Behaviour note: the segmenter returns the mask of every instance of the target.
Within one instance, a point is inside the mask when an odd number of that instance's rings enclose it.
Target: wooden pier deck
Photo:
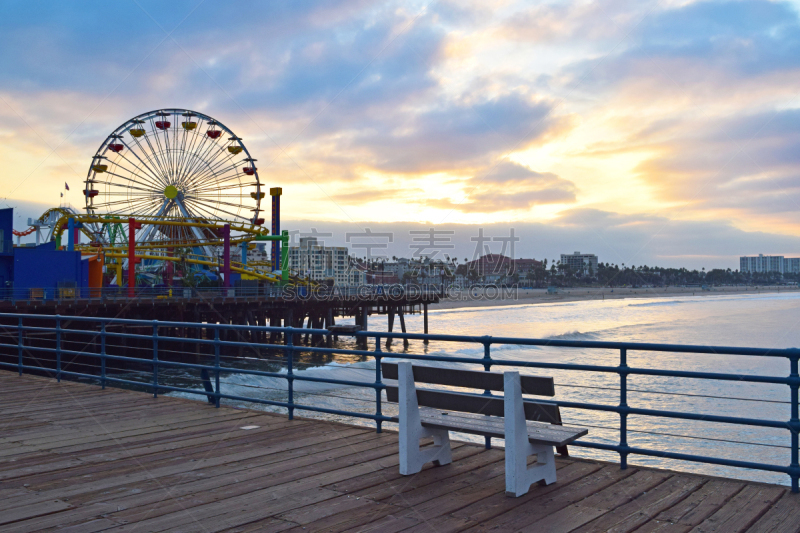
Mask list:
[[[98,387],[0,371],[0,530],[5,533],[28,531],[199,531],[373,531],[377,532],[524,531],[551,532],[588,531],[719,531],[800,532],[800,497],[783,487],[633,467],[623,471],[617,465],[572,459],[558,459],[558,482],[548,487],[534,486],[528,495],[515,499],[504,496],[503,450],[463,444],[456,447],[453,464],[408,477],[399,476],[396,434],[335,423],[298,419],[233,408],[215,409],[205,403]]]

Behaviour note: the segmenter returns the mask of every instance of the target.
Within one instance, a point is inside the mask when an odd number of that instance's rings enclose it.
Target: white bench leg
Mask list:
[[[452,462],[452,456],[449,436],[449,432],[443,429],[425,428],[421,425],[411,363],[401,361],[398,365],[399,413],[399,421],[400,431],[399,440],[400,474],[405,475],[410,475],[420,472],[425,463],[432,462],[438,465],[444,465]],[[424,449],[420,449],[419,440],[426,437],[434,437],[434,446]]]
[[[519,372],[505,372],[504,377],[504,405],[505,443],[506,495],[517,497],[526,494],[533,483],[543,481],[548,485],[556,481],[556,473],[553,446],[531,444],[528,439],[520,382]],[[537,463],[531,467],[527,467],[527,458],[532,454],[537,454]]]

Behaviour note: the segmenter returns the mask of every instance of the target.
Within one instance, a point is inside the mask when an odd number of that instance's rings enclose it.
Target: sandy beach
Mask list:
[[[694,296],[715,296],[733,294],[750,294],[792,292],[800,292],[800,286],[751,286],[749,287],[711,287],[705,290],[698,287],[636,288],[591,288],[581,287],[560,289],[554,294],[545,289],[514,289],[476,288],[469,290],[453,291],[439,303],[430,305],[430,310],[472,307],[491,307],[495,306],[540,304],[592,300]]]

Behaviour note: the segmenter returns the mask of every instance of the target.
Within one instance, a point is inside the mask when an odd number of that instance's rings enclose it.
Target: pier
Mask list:
[[[0,527],[7,533],[37,530],[102,531],[433,531],[651,531],[795,532],[799,530],[800,498],[785,487],[637,467],[558,457],[558,482],[549,486],[535,486],[522,498],[504,496],[503,450],[463,443],[457,444],[452,465],[425,468],[418,476],[399,476],[396,434],[363,427],[227,407],[216,408],[197,401],[166,397],[153,398],[147,394],[0,371],[0,440]]]

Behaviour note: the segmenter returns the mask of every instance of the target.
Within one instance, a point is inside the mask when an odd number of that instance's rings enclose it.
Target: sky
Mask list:
[[[82,184],[94,153],[112,131],[132,117],[151,110],[174,107],[205,112],[233,129],[256,159],[262,184],[282,187],[283,229],[332,233],[327,243],[353,245],[361,231],[392,233],[391,242],[372,253],[411,256],[421,235],[410,231],[441,231],[437,247],[422,252],[473,258],[480,230],[491,239],[482,250],[497,253],[514,230],[516,257],[557,258],[559,253],[594,252],[604,263],[737,269],[739,256],[763,253],[800,257],[800,4],[780,1],[438,1],[214,2],[207,0],[164,2],[128,1],[79,3],[0,0],[0,206],[16,207],[18,226],[60,202],[64,181],[72,185],[64,201],[83,206]]]

